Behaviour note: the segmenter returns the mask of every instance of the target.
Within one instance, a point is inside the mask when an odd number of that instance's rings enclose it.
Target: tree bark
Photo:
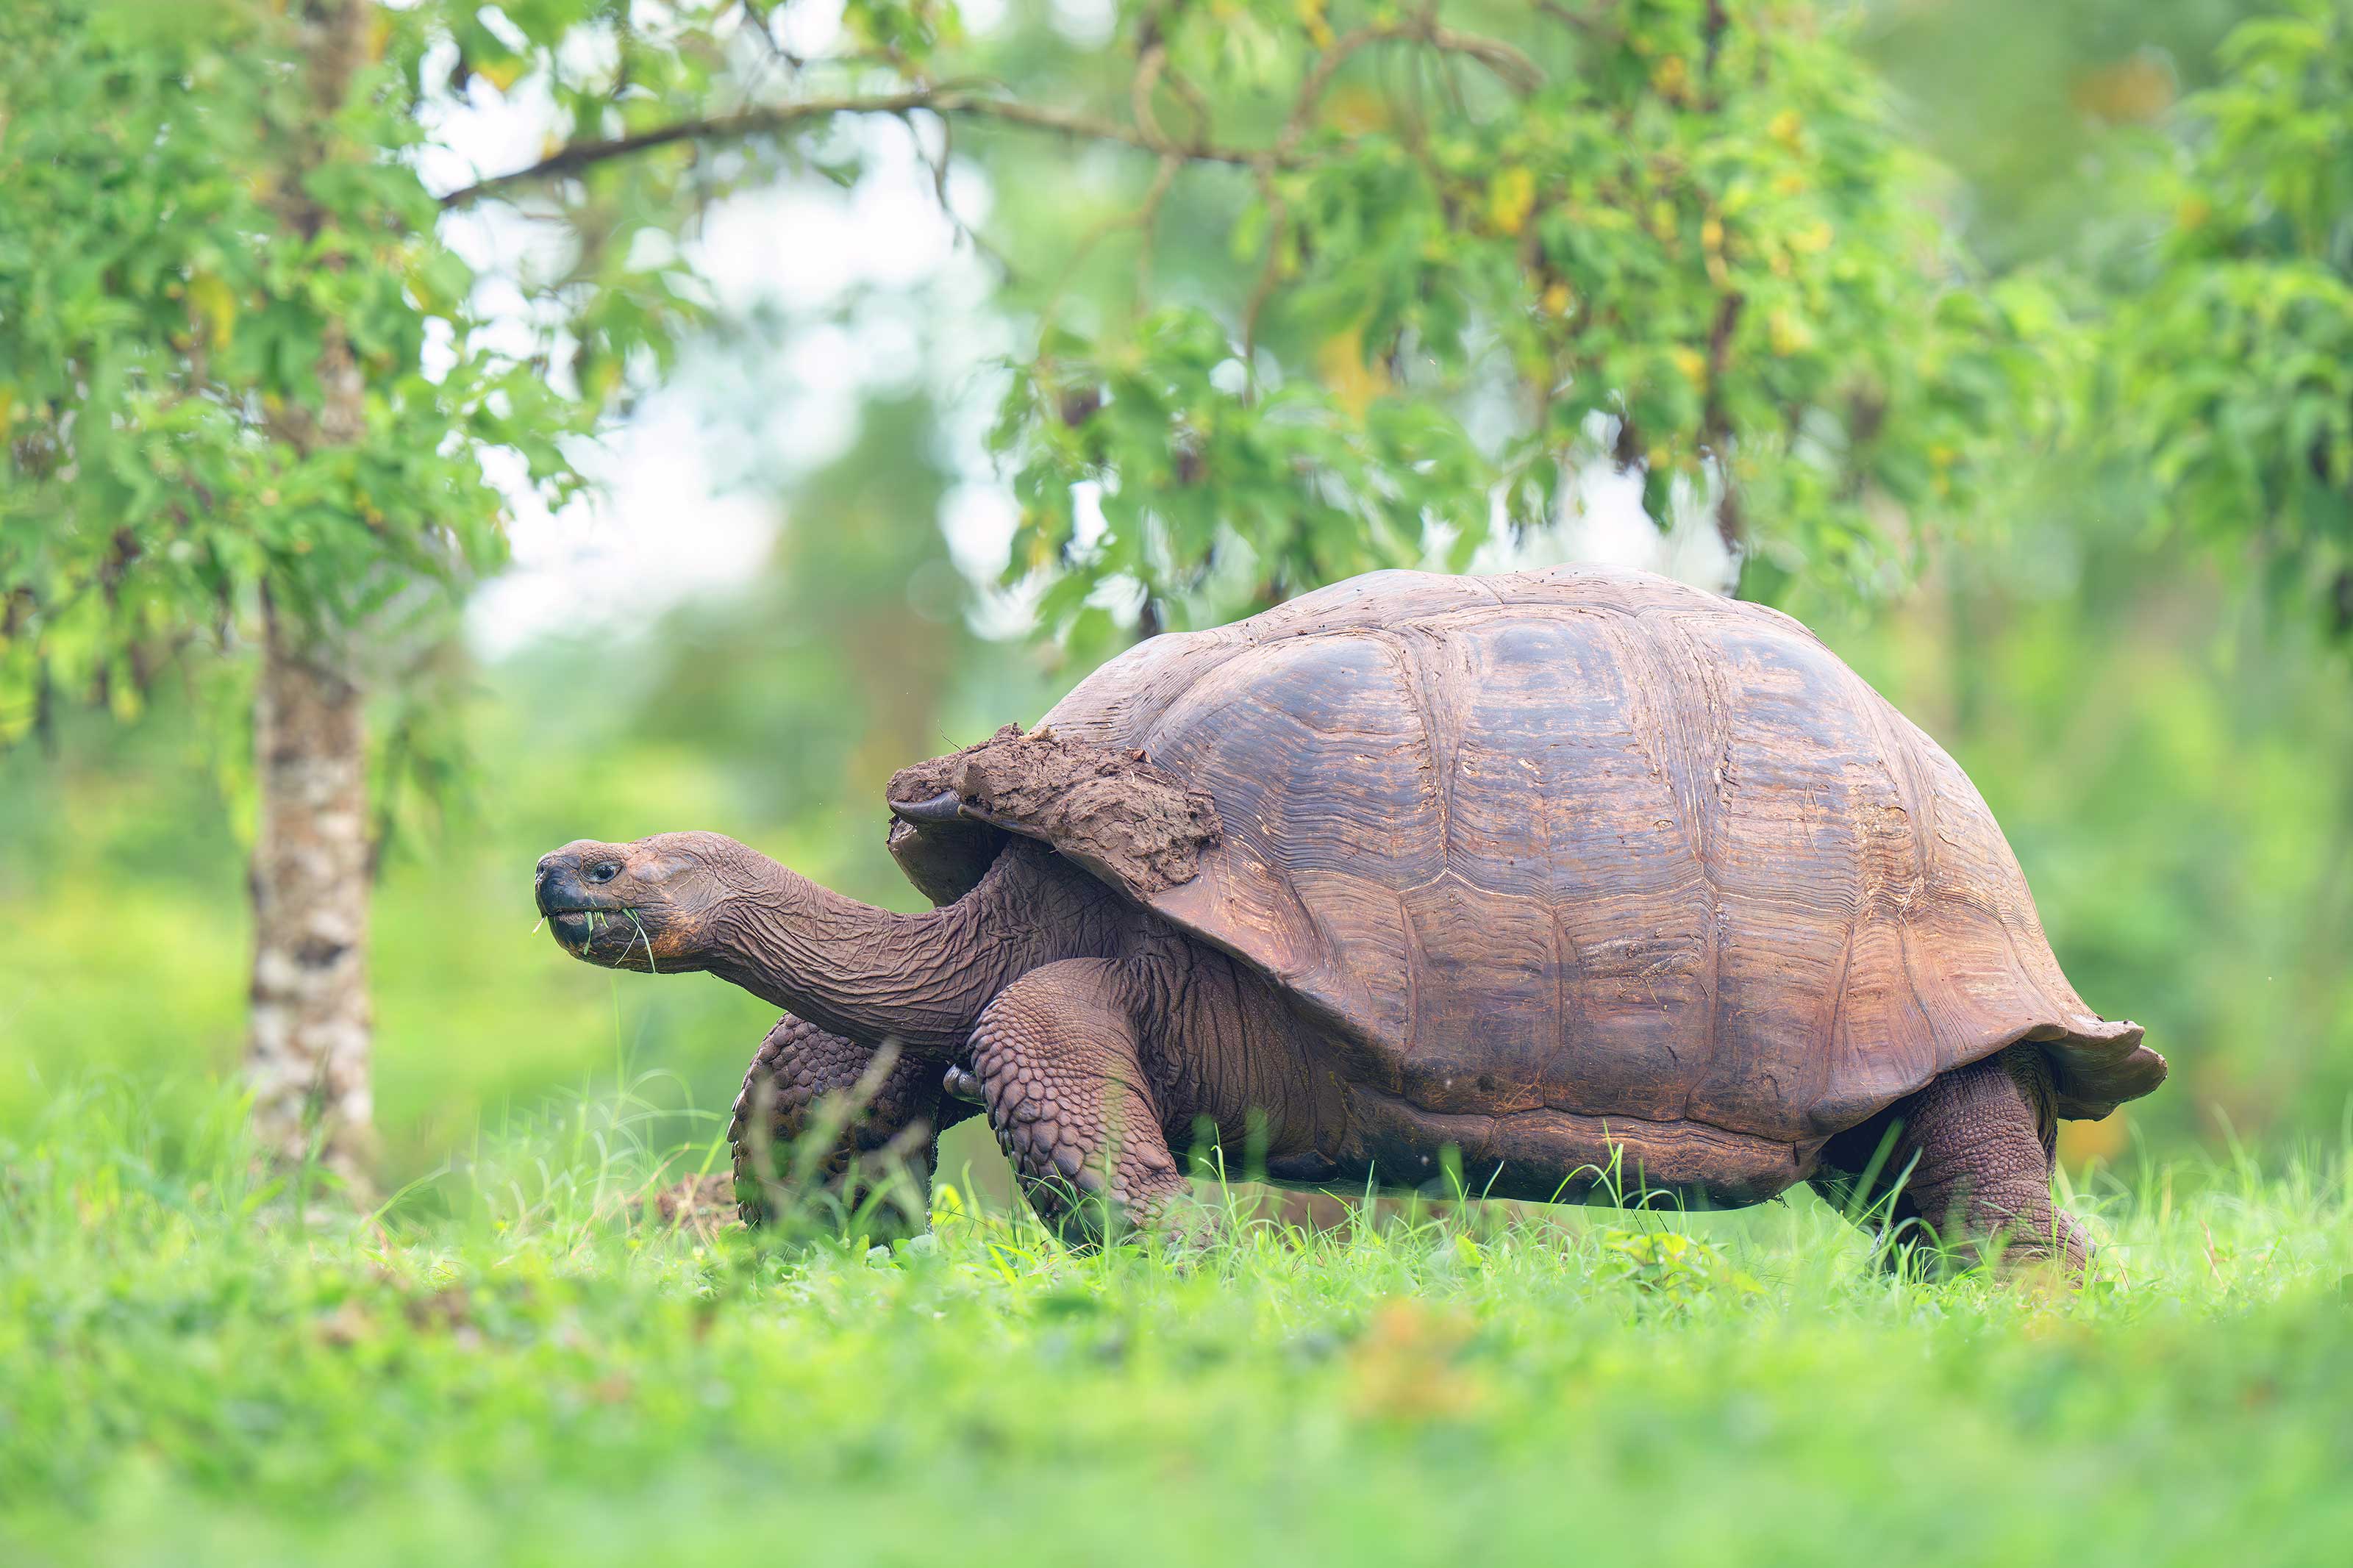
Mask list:
[[[375,1152],[370,1062],[372,1034],[366,958],[372,859],[365,797],[366,752],[363,691],[332,637],[284,615],[265,598],[264,642],[255,710],[259,815],[250,873],[255,939],[246,1069],[257,1139],[270,1154],[290,1163],[316,1160],[359,1193],[370,1192]],[[366,62],[373,0],[310,0],[298,14],[316,121],[288,143],[285,217],[305,237],[320,233],[329,216],[304,190],[304,176],[332,158],[329,125]],[[316,369],[322,395],[317,411],[290,405],[272,419],[273,432],[303,454],[355,441],[364,433],[365,382],[341,321],[328,321]]]
[[[374,1153],[370,1075],[371,1021],[366,960],[370,875],[362,691],[322,645],[305,642],[274,613],[269,616],[257,694],[256,731],[259,818],[250,878],[255,934],[247,1071],[257,1135],[269,1152],[292,1163],[313,1158],[356,1187],[366,1188]]]

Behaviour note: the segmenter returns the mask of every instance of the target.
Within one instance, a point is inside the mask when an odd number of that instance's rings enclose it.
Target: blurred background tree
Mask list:
[[[540,363],[491,346],[470,303],[471,271],[435,237],[438,207],[403,153],[418,140],[415,61],[439,30],[432,18],[355,0],[157,5],[59,2],[14,5],[0,25],[0,423],[11,481],[0,500],[0,743],[49,729],[58,701],[82,699],[132,719],[157,679],[195,653],[244,658],[254,668],[229,700],[250,725],[253,793],[251,1010],[246,1068],[265,1146],[361,1177],[370,1158],[368,896],[374,861],[364,704],[435,646],[432,616],[501,554],[502,497],[483,473],[492,447],[515,458],[516,483],[560,500],[577,482],[558,437],[586,428],[602,398],[553,392]],[[447,762],[413,709],[386,755],[425,772]]]
[[[2330,0],[2303,0],[2232,31],[2218,54],[2222,79],[2183,103],[2178,132],[2153,150],[2146,206],[2168,219],[2159,234],[2121,258],[2121,299],[2104,342],[2103,367],[2125,456],[2146,468],[2161,520],[2215,548],[2229,564],[2258,571],[2281,604],[2320,617],[2333,639],[2353,637],[2353,13]]]
[[[1099,654],[1155,627],[1202,624],[1373,564],[1490,565],[1609,552],[1796,608],[1966,763],[2019,844],[2063,958],[2094,1005],[2142,1018],[2178,1063],[2177,1092],[2144,1108],[2148,1131],[2332,1129],[2353,1094],[2353,988],[2337,960],[2352,921],[2353,722],[2325,640],[2331,535],[2295,485],[2343,498],[2342,468],[2295,470],[2291,405],[2329,386],[2295,321],[2251,312],[2236,348],[2182,325],[2222,246],[2251,268],[2343,265],[2219,139],[2235,122],[2284,171],[2331,117],[2325,61],[2284,71],[2221,39],[2257,9],[2329,32],[2342,14],[2204,1],[1822,6],[1644,0],[1378,7],[1311,4],[520,4],[390,12],[374,109],[384,179],[408,181],[398,232],[470,258],[470,288],[403,304],[538,381],[537,429],[572,430],[654,394],[691,415],[653,426],[782,518],[729,589],[678,602],[643,580],[509,630],[510,599],[484,600],[472,622],[487,667],[427,638],[482,720],[475,806],[379,890],[380,1092],[401,1171],[607,1058],[678,1072],[695,1103],[721,1103],[768,1018],[724,989],[596,976],[526,941],[530,858],[566,837],[719,826],[860,896],[912,903],[881,848],[875,801],[894,767],[1038,711]],[[0,767],[0,899],[40,910],[53,957],[0,1029],[0,1063],[218,1061],[240,1010],[221,810],[178,756],[186,703],[162,687],[155,722],[119,733],[52,711],[56,750]],[[650,561],[707,537],[712,499],[689,493],[613,503]],[[912,186],[955,244],[919,267],[855,243]],[[2254,465],[2211,480],[2186,456],[2243,389],[2264,406]],[[2286,599],[2227,591],[2248,543],[2297,562]],[[2115,1121],[2073,1136],[2076,1159],[2122,1152]],[[385,681],[446,719],[448,686]],[[159,991],[178,1004],[168,1038],[142,1001]],[[0,1116],[40,1089],[0,1078]],[[2181,223],[2194,184],[2218,220]]]

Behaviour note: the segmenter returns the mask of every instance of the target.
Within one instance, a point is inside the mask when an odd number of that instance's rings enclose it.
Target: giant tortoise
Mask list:
[[[2087,1244],[2049,1195],[2056,1119],[2102,1117],[2165,1078],[2138,1026],[2092,1013],[2061,973],[2006,839],[1962,769],[1795,620],[1631,570],[1570,567],[1488,577],[1383,572],[1335,584],[1221,629],[1153,637],[1095,670],[1040,722],[903,771],[890,784],[891,850],[934,910],[896,914],[841,898],[728,838],[701,831],[564,847],[538,864],[535,897],[567,952],[607,966],[712,973],[789,1010],[757,1052],[736,1117],[739,1199],[757,1205],[741,1158],[756,1133],[795,1137],[820,1097],[858,1084],[887,1041],[896,1047],[843,1153],[984,1107],[1035,1208],[1063,1225],[1176,1223],[1188,1185],[1176,1156],[1209,1128],[1229,1148],[1254,1142],[1272,1182],[1358,1191],[1457,1183],[1472,1195],[1754,1204],[1803,1181],[1841,1197],[1871,1169],[1902,1180],[1893,1214],[2082,1266]]]

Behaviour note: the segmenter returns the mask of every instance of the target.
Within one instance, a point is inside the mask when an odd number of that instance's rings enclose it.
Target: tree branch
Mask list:
[[[1406,41],[1474,58],[1514,90],[1527,93],[1543,85],[1543,71],[1528,56],[1498,40],[1454,32],[1423,16],[1409,22],[1367,26],[1338,40],[1311,73],[1278,143],[1271,148],[1237,147],[1211,142],[1196,90],[1168,76],[1168,82],[1197,113],[1193,136],[1178,141],[1163,129],[1150,111],[1149,96],[1166,73],[1166,47],[1154,40],[1133,84],[1138,123],[1125,124],[1100,116],[1025,103],[965,85],[922,85],[895,93],[813,99],[661,126],[619,137],[573,142],[525,168],[486,178],[445,195],[441,205],[451,210],[523,186],[578,174],[596,165],[681,142],[719,142],[774,134],[840,114],[904,115],[918,109],[950,117],[987,121],[1124,146],[1195,163],[1215,163],[1262,171],[1298,163],[1297,146],[1332,77],[1347,58],[1374,43]]]
[[[527,167],[479,181],[444,195],[441,205],[452,209],[522,186],[577,174],[597,164],[682,142],[728,141],[772,134],[840,114],[903,114],[923,109],[943,116],[990,121],[1090,140],[1113,142],[1189,161],[1255,167],[1279,158],[1273,152],[1219,145],[1202,139],[1170,143],[1146,131],[1097,116],[1036,106],[958,87],[936,86],[869,96],[824,98],[753,109],[727,115],[676,122],[620,137],[574,142]]]

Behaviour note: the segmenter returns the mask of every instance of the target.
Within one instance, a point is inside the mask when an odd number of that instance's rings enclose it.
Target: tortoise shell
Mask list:
[[[2094,1118],[2158,1086],[2167,1068],[2134,1023],[2101,1020],[2071,988],[2050,949],[2020,867],[1986,805],[1959,767],[1796,620],[1638,571],[1565,567],[1482,578],[1389,571],[1353,579],[1217,630],[1157,636],[1106,663],[1054,708],[1032,737],[1013,731],[895,778],[893,848],[920,888],[944,900],[968,889],[1010,831],[1043,838],[1172,922],[1270,975],[1357,1061],[1351,1074],[1433,1111],[1501,1115],[1529,1108],[1705,1126],[1793,1145],[1835,1135],[1945,1073],[2026,1039],[2048,1053],[2063,1117]]]

